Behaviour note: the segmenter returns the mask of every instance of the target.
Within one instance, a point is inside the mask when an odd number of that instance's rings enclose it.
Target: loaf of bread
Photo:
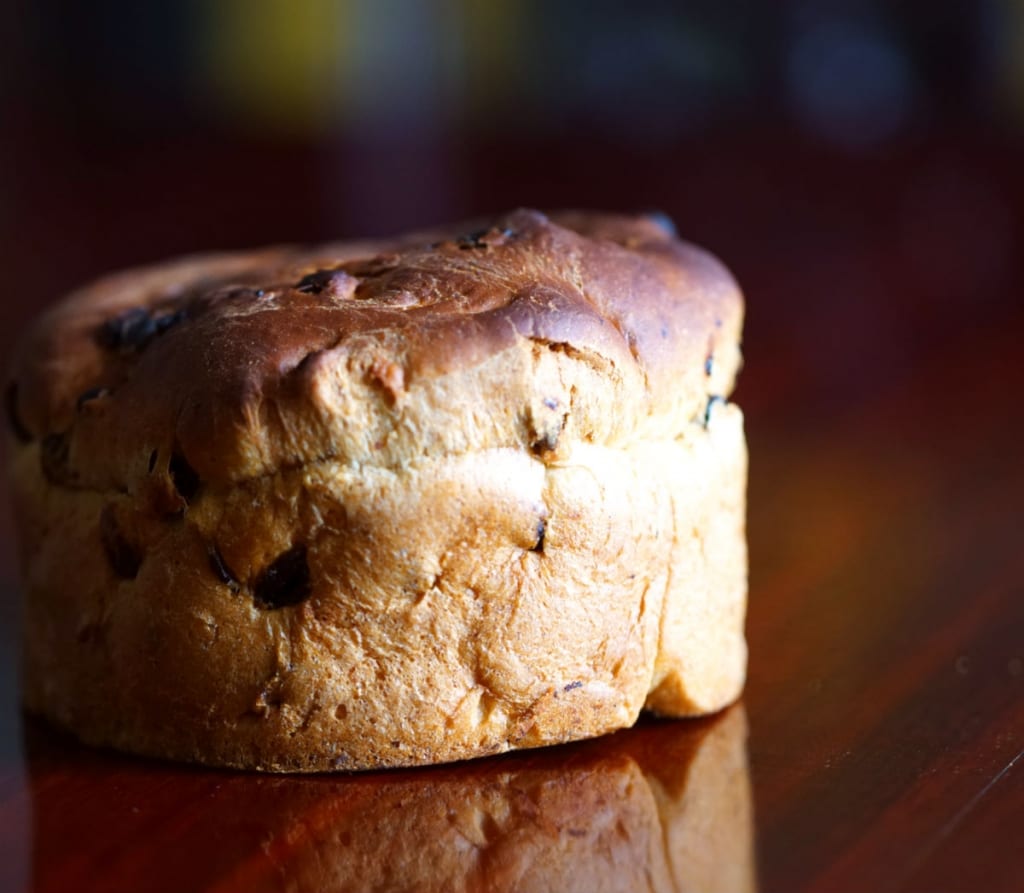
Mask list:
[[[391,240],[194,257],[111,276],[75,293],[38,320],[18,346],[6,391],[15,513],[25,596],[24,704],[88,742],[166,758],[271,771],[314,771],[437,763],[592,736],[630,725],[644,708],[675,717],[713,712],[738,697],[746,671],[745,447],[741,412],[728,400],[738,368],[743,301],[733,279],[714,258],[681,241],[661,218],[519,210],[479,226]]]

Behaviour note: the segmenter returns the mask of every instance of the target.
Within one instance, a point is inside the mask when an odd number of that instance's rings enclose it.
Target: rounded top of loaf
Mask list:
[[[486,221],[388,240],[195,256],[108,276],[72,294],[39,319],[18,345],[5,395],[11,430],[24,443],[39,442],[44,467],[52,481],[69,486],[129,490],[157,469],[167,469],[180,492],[193,482],[232,483],[323,459],[396,467],[424,456],[500,447],[531,449],[542,461],[566,454],[573,438],[608,443],[639,437],[676,436],[685,422],[702,417],[709,398],[730,393],[738,367],[743,302],[732,276],[713,256],[676,238],[669,223],[658,217],[519,210]]]

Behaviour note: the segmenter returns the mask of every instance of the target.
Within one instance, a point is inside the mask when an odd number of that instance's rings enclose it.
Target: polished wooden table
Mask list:
[[[5,689],[6,761],[0,781],[1,890],[42,890],[626,890],[1007,891],[1024,889],[1024,475],[1020,312],[1009,306],[995,317],[937,341],[913,365],[863,398],[806,406],[782,362],[758,375],[769,348],[751,348],[746,374],[762,383],[750,389],[751,675],[743,702],[717,718],[690,722],[647,722],[607,739],[450,767],[349,776],[277,778],[185,768],[85,749],[31,721],[21,737],[12,736],[13,688]]]

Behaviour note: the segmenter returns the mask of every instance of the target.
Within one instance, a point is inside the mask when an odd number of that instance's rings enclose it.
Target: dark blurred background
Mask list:
[[[955,347],[969,336],[1021,325],[1024,196],[1024,3],[1014,0],[833,0],[700,0],[696,2],[580,0],[179,0],[0,0],[0,361],[28,319],[67,290],[104,271],[190,251],[384,233],[518,206],[663,209],[683,235],[717,252],[733,268],[747,295],[746,364],[739,391],[751,442],[751,605],[764,612],[759,590],[785,532],[773,533],[772,458],[808,450],[792,429],[825,426],[918,375],[935,382],[934,357],[964,357]],[[17,745],[12,625],[17,604],[8,514],[0,519],[0,759]],[[944,447],[934,428],[915,435],[898,416],[900,403],[864,436],[888,438],[864,460],[883,464],[901,449],[915,462]],[[979,412],[1019,404],[1019,396],[975,401],[967,387],[954,402],[926,389],[926,418],[943,413],[960,443]],[[829,494],[795,500],[819,511],[807,524],[841,539],[843,515],[828,524]],[[26,860],[27,844],[5,840],[13,858]],[[945,370],[944,380],[972,375],[966,368]]]
[[[386,232],[519,205],[665,209],[685,235],[714,249],[735,269],[750,298],[751,325],[771,326],[774,313],[806,320],[783,337],[792,354],[774,359],[800,373],[806,400],[868,386],[872,374],[893,374],[908,358],[918,325],[958,327],[1007,295],[1020,247],[1024,121],[1024,4],[1010,0],[947,2],[605,2],[601,0],[400,2],[338,0],[141,3],[134,0],[19,0],[7,4],[2,24],[3,144],[0,223],[5,351],[15,327],[62,291],[105,270],[187,251]],[[863,298],[882,290],[892,298],[882,307]]]
[[[4,354],[22,322],[67,289],[105,270],[190,251],[393,231],[518,205],[665,209],[684,234],[718,252],[734,268],[749,297],[748,353],[757,354],[761,330],[772,329],[771,391],[797,388],[809,406],[845,399],[909,364],[922,327],[955,331],[1016,296],[1024,199],[1024,5],[1014,0],[947,2],[768,2],[709,0],[688,3],[567,0],[521,2],[328,0],[141,3],[134,0],[14,0],[0,22],[3,117],[0,249],[5,285],[0,301]],[[754,400],[770,385],[745,381]],[[748,377],[770,376],[759,363]]]

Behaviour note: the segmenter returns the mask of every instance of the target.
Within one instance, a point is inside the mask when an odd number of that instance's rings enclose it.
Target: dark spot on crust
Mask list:
[[[266,293],[264,289],[255,289],[253,293],[256,298],[263,298]]]
[[[531,451],[536,455],[541,455],[547,452],[552,452],[557,448],[559,438],[561,431],[560,427],[548,429],[531,442]]]
[[[11,381],[5,390],[4,401],[8,424],[16,439],[23,444],[32,441],[32,435],[21,420],[17,410],[18,396],[18,383]]]
[[[704,371],[706,376],[711,376],[713,371],[713,356],[709,353],[705,359],[704,366]]]
[[[515,235],[514,231],[508,228],[500,228],[496,226],[482,228],[456,238],[455,243],[459,249],[464,250],[481,249],[498,246],[503,244]]]
[[[546,533],[546,521],[543,519],[539,519],[536,529],[536,544],[529,550],[538,553],[542,553],[543,552]]]
[[[709,423],[713,409],[716,404],[724,405],[726,401],[722,396],[712,395],[707,401],[701,424],[706,428]]]
[[[187,503],[191,501],[196,494],[201,484],[201,480],[198,474],[181,453],[175,452],[171,457],[168,467],[168,472],[176,490]]]
[[[560,437],[568,418],[568,412],[559,417],[549,417],[539,420],[534,419],[529,425],[530,447],[533,454],[537,456],[542,456],[557,449]],[[544,400],[544,405],[551,410],[558,406],[557,401]]]
[[[355,292],[358,282],[357,278],[342,268],[317,270],[305,276],[294,286],[295,290],[305,294],[322,295],[333,298],[351,298]]]
[[[226,585],[231,591],[236,592],[241,588],[240,583],[227,565],[219,551],[215,545],[209,544],[208,549],[209,566],[220,582]]]
[[[67,483],[70,477],[68,466],[69,450],[69,437],[65,434],[50,434],[43,438],[40,445],[40,459],[41,469],[44,475],[50,482],[58,485]]]
[[[330,284],[337,271],[329,269],[315,271],[303,277],[294,287],[298,291],[309,294],[319,294],[327,288]]]
[[[583,685],[582,681],[577,680],[572,682],[568,684],[563,687],[563,692],[568,692],[582,687]]]
[[[97,332],[96,339],[100,346],[110,350],[133,351],[141,351],[157,336],[162,334],[186,318],[185,308],[154,315],[147,309],[142,307],[134,307],[123,311],[116,316],[104,322]]]
[[[117,575],[124,579],[136,579],[143,558],[136,547],[127,540],[121,531],[117,520],[115,508],[112,504],[107,504],[100,513],[99,527],[102,544],[108,561]]]
[[[483,239],[488,233],[488,228],[483,228],[458,237],[455,241],[459,248],[465,250],[487,247]]]
[[[257,580],[254,589],[254,598],[258,606],[268,609],[274,609],[299,604],[311,595],[311,585],[306,546],[299,543],[280,555],[264,570]]]
[[[663,211],[659,210],[650,210],[643,215],[650,220],[666,233],[670,236],[675,237],[678,235],[677,227],[669,215]]]
[[[102,387],[95,387],[87,390],[80,394],[76,401],[76,409],[80,411],[88,403],[106,396],[110,394],[109,389]]]
[[[143,340],[151,336],[151,319],[148,311],[140,307],[135,307],[124,311],[103,323],[97,334],[97,340],[101,347],[109,349],[116,349],[126,346],[135,346]]]
[[[187,309],[183,307],[171,312],[154,317],[155,334],[160,335],[185,320],[187,316]]]
[[[295,286],[296,290],[304,293],[313,294],[319,294],[329,284],[330,278],[334,272],[333,270],[318,270],[303,277]]]

